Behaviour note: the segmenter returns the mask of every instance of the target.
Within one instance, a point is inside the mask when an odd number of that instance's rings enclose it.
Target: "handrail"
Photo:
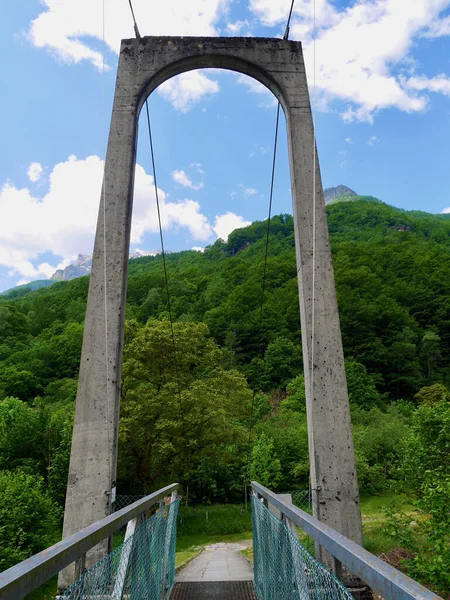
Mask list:
[[[282,500],[274,493],[256,482],[251,482],[252,489],[258,496],[263,498],[279,510],[288,519],[298,526],[334,557],[347,567],[350,573],[358,577],[368,585],[385,600],[442,600],[441,598],[423,586],[380,559],[327,525],[293,505]]]
[[[0,600],[19,600],[35,589],[63,569],[84,555],[92,548],[131,520],[137,517],[154,504],[177,489],[179,484],[174,483],[159,490],[103,519],[92,524],[39,553],[19,563],[0,574]]]

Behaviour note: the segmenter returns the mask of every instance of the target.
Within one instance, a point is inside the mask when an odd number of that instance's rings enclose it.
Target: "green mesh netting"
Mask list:
[[[115,500],[112,504],[111,513],[116,512],[129,505],[145,497],[144,495],[117,495]]]
[[[293,504],[305,512],[312,513],[311,500],[310,491],[307,489],[300,490],[298,488],[297,490],[293,490],[283,493],[291,494]]]
[[[257,600],[353,600],[352,596],[340,582],[321,564],[312,557],[303,547],[283,522],[270,512],[264,504],[252,494],[252,516],[253,538],[254,568],[254,586]]]
[[[164,600],[169,598],[174,581],[175,569],[174,561],[176,538],[176,525],[179,500],[159,508],[156,513],[136,526],[134,533],[117,548],[103,559],[84,572],[59,598],[74,600],[103,599],[121,600],[125,598],[132,600]]]

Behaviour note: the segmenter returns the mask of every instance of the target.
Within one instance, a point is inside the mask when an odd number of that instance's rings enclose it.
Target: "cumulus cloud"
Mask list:
[[[30,23],[29,38],[35,46],[47,49],[61,60],[68,63],[77,63],[88,60],[101,70],[102,56],[96,40],[103,40],[103,26],[102,3],[89,0],[40,0],[44,10]],[[166,0],[155,5],[147,0],[132,0],[141,35],[158,35],[213,36],[219,33],[215,24],[232,0]],[[110,50],[119,53],[121,39],[135,36],[128,2],[121,0],[109,0],[105,6],[105,41]]]
[[[174,170],[171,174],[174,181],[180,185],[194,190],[198,190],[202,189],[204,185],[203,182],[197,183],[199,184],[194,184],[190,178],[184,170]]]
[[[54,166],[49,177],[49,188],[43,196],[36,196],[27,188],[18,188],[8,181],[0,189],[0,212],[3,216],[0,222],[0,265],[8,267],[10,275],[21,275],[29,280],[50,275],[61,266],[57,264],[62,259],[64,266],[79,253],[91,254],[97,218],[103,172],[103,162],[98,156],[90,156],[83,160],[71,155],[67,160]],[[189,199],[169,203],[163,190],[159,190],[163,229],[186,227],[194,240],[205,241],[214,233],[206,217],[201,213],[199,204]],[[158,224],[153,179],[140,165],[136,165],[134,203],[131,239],[133,243],[140,243],[144,234],[158,231]],[[55,265],[38,261],[41,254],[51,252],[55,257]]]
[[[41,164],[37,162],[32,162],[34,163],[31,163],[28,169],[27,174],[28,177],[31,182],[37,182],[40,178],[43,171]]]
[[[441,214],[450,214],[450,207],[446,207],[448,208],[444,208],[441,212]]]
[[[68,64],[77,64],[84,61],[90,62],[98,71],[103,69],[103,57],[98,42],[103,40],[103,26],[102,3],[89,0],[42,0],[43,8],[39,15],[31,22],[28,33],[28,38],[34,46],[47,50],[61,62]],[[210,36],[219,34],[215,24],[232,0],[166,0],[158,4],[157,8],[146,0],[134,0],[133,4],[141,35],[193,35]],[[169,81],[165,86],[162,95],[170,101],[176,109],[186,113],[203,95],[218,92],[218,83],[209,80],[206,76],[187,72],[184,76]],[[135,37],[128,2],[121,0],[111,0],[105,4],[105,44],[110,51],[119,54],[121,38]]]
[[[317,93],[322,102],[322,109],[335,99],[343,100],[348,106],[341,115],[345,121],[372,121],[375,114],[381,109],[392,107],[408,112],[422,111],[426,108],[428,99],[424,92],[428,90],[447,94],[447,84],[445,79],[429,79],[423,74],[419,74],[419,83],[413,79],[410,84],[404,73],[410,74],[418,67],[410,58],[416,39],[421,36],[436,37],[450,33],[450,17],[441,14],[450,4],[450,0],[416,0],[409,2],[394,0],[361,0],[339,9],[329,0],[315,0],[316,34],[315,53],[313,53],[313,11],[312,0],[301,0],[295,3],[291,28],[291,39],[302,39],[307,70],[310,79],[314,71]],[[286,21],[286,3],[282,0],[250,0],[250,9],[267,26],[279,26],[281,35],[283,26]]]
[[[209,78],[200,71],[191,71],[181,74],[168,80],[158,87],[158,93],[164,98],[169,101],[176,110],[182,113],[186,113],[205,96],[210,96],[218,92],[220,88],[218,82]]]
[[[424,76],[412,77],[407,80],[406,84],[409,89],[423,91],[428,91],[442,94],[450,97],[450,78],[443,74],[430,78]]]
[[[222,215],[218,215],[215,219],[213,229],[216,234],[218,238],[220,238],[225,241],[227,241],[229,234],[236,229],[237,229],[249,226],[252,222],[247,221],[240,216],[228,211]]]

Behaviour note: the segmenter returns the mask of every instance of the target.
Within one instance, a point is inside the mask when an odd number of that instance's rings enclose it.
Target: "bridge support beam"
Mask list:
[[[136,146],[137,119],[146,97],[157,87],[172,76],[194,69],[208,67],[229,69],[251,76],[270,89],[282,104],[287,124],[300,302],[312,484],[315,516],[358,543],[362,543],[361,521],[339,321],[320,173],[314,146],[313,125],[301,44],[280,39],[242,38],[146,37],[122,41],[119,63],[89,290],[69,473],[63,536],[67,536],[108,514],[110,507],[110,495],[115,479],[122,347]],[[99,548],[87,557],[87,566],[101,557],[105,548]],[[67,572],[59,578],[61,587],[69,582],[74,573]],[[313,230],[314,220],[316,225],[315,242]]]

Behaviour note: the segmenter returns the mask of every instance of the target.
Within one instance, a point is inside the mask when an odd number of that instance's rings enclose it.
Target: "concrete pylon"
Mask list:
[[[340,329],[320,172],[314,149],[313,125],[301,43],[278,39],[239,38],[144,37],[122,41],[120,54],[90,283],[78,388],[63,533],[65,537],[109,514],[111,492],[115,481],[122,349],[138,116],[146,97],[157,87],[172,76],[194,69],[210,67],[229,69],[251,76],[269,88],[280,102],[286,115],[300,301],[303,355],[305,373],[311,471],[315,516],[357,543],[362,544],[361,520]],[[99,559],[106,549],[99,547],[88,556],[87,565]],[[70,582],[74,572],[67,571],[60,579],[60,587]],[[313,228],[314,217],[316,226],[315,243]]]

